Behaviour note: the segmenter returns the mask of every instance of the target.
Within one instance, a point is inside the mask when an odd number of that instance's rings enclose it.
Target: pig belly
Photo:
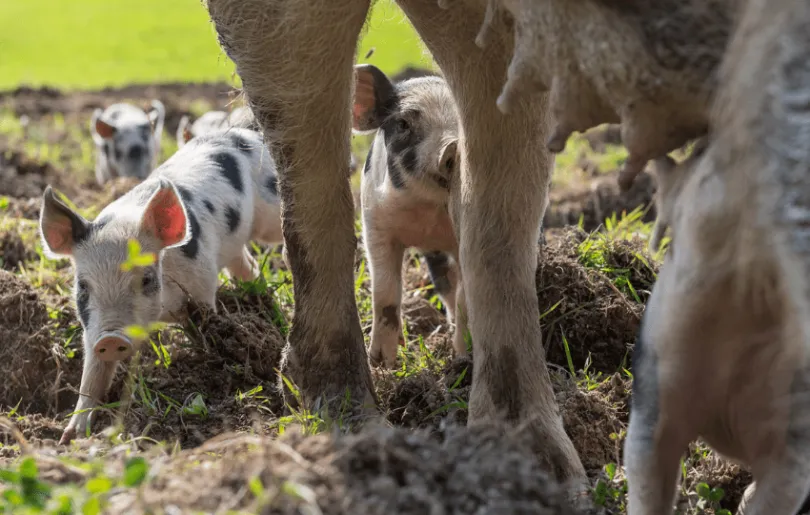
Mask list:
[[[417,248],[425,250],[434,251],[455,252],[457,248],[457,242],[448,218],[446,222],[434,220],[425,220],[423,225],[417,224],[410,225],[406,227],[399,227],[396,233],[399,239],[404,246]]]

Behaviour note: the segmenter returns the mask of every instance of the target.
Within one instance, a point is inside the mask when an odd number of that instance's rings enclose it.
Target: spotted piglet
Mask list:
[[[353,108],[353,129],[360,132],[378,130],[366,159],[361,181],[361,198],[364,240],[371,273],[373,316],[370,356],[372,361],[390,366],[395,364],[398,345],[404,345],[400,313],[402,290],[401,269],[406,248],[416,248],[423,252],[434,287],[447,309],[448,319],[456,321],[454,348],[460,355],[466,352],[460,313],[463,309],[459,267],[457,263],[458,246],[448,211],[451,179],[457,173],[459,128],[457,112],[447,83],[440,77],[420,77],[393,84],[384,73],[372,65],[357,65],[356,70],[356,90]]]
[[[96,109],[91,117],[90,129],[96,148],[96,163],[95,172],[97,181],[100,186],[114,177],[135,177],[144,180],[156,166],[160,151],[165,112],[164,104],[154,99],[151,103],[152,108],[148,113],[138,107],[125,103],[117,103],[110,106],[105,110]]]
[[[181,149],[132,190],[104,208],[94,221],[86,220],[56,196],[50,186],[45,190],[40,218],[40,232],[47,253],[51,256],[72,258],[75,276],[74,290],[77,309],[84,332],[84,365],[77,411],[95,407],[107,393],[118,362],[132,355],[136,349],[125,331],[126,326],[159,321],[181,321],[187,295],[215,309],[215,295],[218,285],[218,272],[225,267],[232,276],[245,280],[257,277],[258,268],[247,247],[250,239],[272,244],[282,242],[276,167],[258,132],[242,129],[230,129],[200,136]],[[127,260],[129,239],[138,240],[144,252],[157,254],[155,265],[123,271],[120,265]],[[62,436],[62,443],[89,429],[90,418],[87,412],[74,414]]]
[[[181,148],[193,138],[205,134],[215,131],[234,127],[250,129],[256,129],[257,125],[252,112],[249,108],[242,106],[233,110],[230,114],[224,111],[210,111],[203,114],[192,123],[186,114],[181,119],[176,134],[178,148]]]

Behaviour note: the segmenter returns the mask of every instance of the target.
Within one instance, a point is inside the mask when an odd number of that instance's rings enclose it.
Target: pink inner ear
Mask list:
[[[374,110],[376,101],[374,91],[373,77],[369,73],[363,72],[357,72],[357,77],[354,101],[353,106],[353,129],[360,130],[364,122],[368,120],[368,112]]]
[[[164,247],[179,243],[184,239],[186,232],[186,218],[182,207],[172,189],[161,189],[153,199],[144,218],[144,226],[154,234],[161,242]]]
[[[99,119],[96,122],[95,128],[97,133],[103,138],[107,139],[112,137],[115,131],[114,127]]]
[[[51,221],[43,224],[43,235],[52,252],[60,254],[70,254],[72,251],[72,228],[70,220],[61,217],[56,220]]]

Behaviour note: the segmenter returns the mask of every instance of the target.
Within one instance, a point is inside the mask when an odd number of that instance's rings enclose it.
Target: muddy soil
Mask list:
[[[223,82],[210,84],[190,84],[132,85],[119,88],[106,88],[99,91],[66,93],[49,87],[37,88],[23,87],[10,91],[0,93],[0,107],[8,107],[19,117],[26,116],[33,120],[47,115],[60,114],[83,114],[88,121],[93,110],[97,108],[103,109],[116,102],[131,101],[145,105],[150,99],[158,99],[163,103],[166,109],[165,129],[172,134],[176,132],[181,116],[191,113],[192,103],[203,101],[218,108],[225,108],[232,100],[238,100],[239,92],[230,85]]]
[[[452,357],[451,330],[444,313],[431,303],[430,281],[423,261],[406,259],[403,316],[408,335],[407,362],[400,370],[372,370],[384,417],[355,433],[302,436],[296,426],[303,419],[285,406],[276,377],[291,319],[269,288],[248,294],[226,285],[217,294],[217,312],[190,304],[187,323],[160,331],[141,351],[138,366],[121,366],[106,401],[121,404],[101,410],[92,436],[67,447],[55,445],[77,400],[82,364],[81,330],[67,293],[34,286],[36,274],[15,275],[21,265],[39,259],[28,242],[12,229],[0,233],[0,378],[0,412],[10,416],[18,432],[0,431],[0,466],[5,466],[25,451],[37,456],[41,472],[55,483],[87,481],[87,470],[63,465],[52,455],[68,455],[82,462],[108,448],[105,467],[120,472],[130,451],[147,458],[155,475],[138,495],[127,489],[109,496],[111,512],[121,513],[176,508],[176,513],[242,509],[259,513],[303,513],[315,503],[323,513],[528,513],[563,514],[561,488],[549,482],[519,433],[498,427],[464,428],[474,373],[472,357]],[[583,216],[586,230],[596,228],[607,215],[648,203],[655,186],[645,173],[628,194],[620,195],[613,176],[600,177],[579,190],[555,192],[546,218],[547,240],[539,252],[536,282],[549,369],[563,421],[593,482],[604,477],[603,465],[620,462],[631,394],[628,370],[637,328],[657,269],[641,241],[613,241],[602,250],[604,268],[622,271],[635,295],[611,274],[584,264],[580,250],[588,234],[567,227]],[[0,93],[0,105],[40,122],[47,132],[55,114],[88,139],[85,123],[93,109],[119,100],[161,98],[170,114],[167,131],[200,100],[222,109],[229,98],[227,84],[144,86],[71,94],[45,89]],[[34,156],[0,138],[0,196],[7,196],[3,217],[37,219],[41,192],[49,182],[84,207],[105,205],[135,185],[122,178],[101,189],[93,184],[91,170],[79,170],[73,161]],[[751,476],[721,460],[704,460],[689,470],[687,486],[703,482],[726,489],[725,508],[734,508]],[[79,146],[67,130],[54,128],[54,138],[70,158]],[[616,129],[609,128],[588,140],[593,148],[616,141]],[[110,449],[109,434],[121,434],[123,442]],[[264,495],[245,486],[259,477]],[[55,270],[69,284],[70,267]],[[270,266],[284,270],[283,261],[275,259]],[[151,441],[167,441],[169,448],[153,445]]]
[[[576,229],[568,229],[549,238],[542,250],[536,277],[539,305],[545,309],[555,308],[543,316],[546,355],[549,362],[567,368],[569,355],[576,370],[584,368],[588,360],[591,369],[608,373],[616,372],[623,366],[629,366],[629,357],[636,335],[644,306],[616,286],[612,277],[582,265],[576,249],[588,234]],[[655,263],[645,253],[642,242],[613,241],[603,254],[609,267],[629,271],[630,282],[643,301],[653,285],[656,269],[648,267],[646,263]]]
[[[544,226],[548,228],[557,228],[576,225],[581,221],[583,230],[590,232],[599,228],[605,220],[615,213],[620,218],[622,213],[629,213],[639,206],[645,211],[641,219],[645,222],[655,221],[656,211],[653,200],[656,186],[654,177],[648,173],[641,173],[627,192],[620,192],[618,184],[618,170],[595,177],[590,183],[576,184],[567,189],[556,190],[552,188],[550,195],[550,204],[544,218]]]

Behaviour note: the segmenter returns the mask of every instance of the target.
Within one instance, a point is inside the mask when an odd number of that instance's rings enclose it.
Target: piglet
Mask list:
[[[138,107],[125,103],[117,103],[110,106],[105,110],[96,109],[91,118],[90,129],[96,148],[96,164],[95,171],[97,183],[102,185],[114,177],[135,177],[144,180],[157,165],[161,147],[161,140],[165,115],[165,108],[159,100],[151,100],[152,109],[148,113]]]
[[[459,167],[459,122],[452,95],[445,81],[439,77],[420,77],[393,84],[382,71],[372,65],[355,66],[356,90],[353,107],[353,129],[358,132],[377,131],[365,162],[361,180],[361,199],[364,241],[371,273],[373,314],[370,356],[373,362],[392,366],[396,363],[397,345],[404,345],[400,316],[403,254],[407,248],[417,248],[423,253],[434,287],[447,309],[448,319],[455,322],[454,349],[459,354],[467,353],[464,338],[463,308],[457,243],[448,210],[451,182]]]
[[[224,129],[235,127],[249,129],[257,129],[257,124],[252,112],[249,108],[242,106],[233,110],[230,114],[224,111],[210,111],[203,114],[192,123],[186,114],[181,118],[176,135],[178,148],[181,148],[193,138],[197,136]]]
[[[45,190],[40,217],[40,232],[47,254],[52,257],[69,257],[73,262],[75,303],[84,332],[84,366],[76,412],[97,406],[108,391],[118,362],[131,356],[136,349],[124,329],[132,324],[145,325],[155,321],[181,321],[187,296],[214,309],[219,270],[226,268],[232,276],[247,280],[257,277],[258,268],[247,247],[250,239],[272,244],[282,242],[276,167],[259,134],[246,129],[230,129],[199,136],[181,149],[151,174],[149,178],[104,208],[94,221],[87,220],[58,198],[50,185]],[[138,240],[144,252],[154,253],[157,258],[153,265],[123,271],[121,265],[126,259],[129,239]],[[89,429],[92,414],[86,412],[73,414],[60,442],[65,443]]]

